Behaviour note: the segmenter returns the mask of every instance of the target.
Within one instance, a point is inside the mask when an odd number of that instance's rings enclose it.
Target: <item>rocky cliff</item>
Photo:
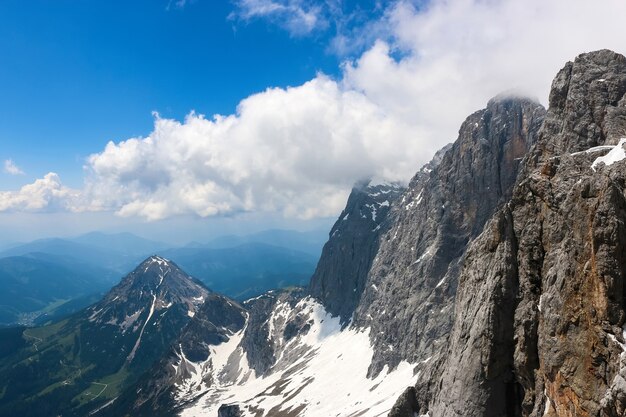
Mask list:
[[[626,343],[624,331],[624,313],[626,249],[626,168],[622,138],[626,137],[626,57],[604,50],[581,55],[559,72],[552,85],[549,109],[537,143],[523,163],[520,175],[509,202],[495,213],[469,248],[458,284],[453,326],[443,358],[420,375],[414,392],[407,391],[391,416],[408,416],[415,412],[433,417],[465,416],[548,416],[552,417],[587,416],[618,417],[626,414]]]
[[[375,375],[387,365],[393,367],[403,360],[424,364],[444,348],[451,326],[460,265],[468,243],[481,232],[485,223],[499,207],[509,199],[521,159],[535,142],[545,113],[544,108],[533,100],[501,95],[491,100],[485,108],[469,116],[462,125],[456,142],[439,153],[431,163],[418,172],[411,182],[408,189],[391,209],[389,230],[381,239],[380,248],[374,260],[361,301],[356,311],[354,326],[371,328],[375,354],[370,369],[370,374]]]
[[[404,187],[394,184],[375,184],[364,183],[354,187],[342,212],[330,232],[328,241],[324,246],[319,262],[310,282],[309,291],[312,296],[320,300],[330,314],[341,317],[342,323],[346,324],[351,318],[361,298],[374,256],[378,252],[380,236],[388,230],[390,224],[387,218],[391,205],[405,191]]]

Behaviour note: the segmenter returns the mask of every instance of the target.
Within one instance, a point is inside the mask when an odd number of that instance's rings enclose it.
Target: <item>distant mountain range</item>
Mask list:
[[[239,300],[260,294],[268,289],[305,284],[312,273],[327,235],[321,232],[302,232],[282,230],[270,230],[245,236],[223,236],[204,243],[194,243],[174,249],[165,243],[145,239],[129,233],[109,234],[94,232],[72,238],[58,238],[42,239],[18,245],[0,252],[0,326],[42,324],[79,310],[95,302],[123,276],[149,255],[158,254],[177,262],[195,277],[217,291]]]
[[[114,272],[94,265],[71,261],[61,257],[53,261],[47,260],[53,256],[37,253],[24,256],[13,256],[0,259],[0,324],[22,324],[26,325],[41,321],[45,317],[55,316],[61,306],[73,300],[79,300],[90,294],[95,294],[103,292],[109,289],[117,278]],[[95,300],[87,296],[84,300],[86,304],[78,302],[76,307],[81,309]]]
[[[241,301],[259,294],[271,289],[280,288],[292,285],[306,285],[315,267],[318,258],[311,254],[281,247],[260,243],[244,243],[237,246],[222,248],[182,248],[160,251],[159,254],[174,261],[186,271],[203,282],[211,289]]]
[[[315,231],[302,232],[290,230],[273,229],[246,235],[227,235],[216,238],[204,244],[193,242],[187,245],[189,247],[199,247],[216,249],[223,248],[229,248],[251,243],[260,243],[287,248],[313,255],[314,257],[319,258],[322,248],[328,237],[328,231],[317,230]]]

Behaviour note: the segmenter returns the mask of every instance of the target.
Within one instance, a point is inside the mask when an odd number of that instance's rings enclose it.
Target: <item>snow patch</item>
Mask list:
[[[616,146],[611,147],[611,150],[605,155],[601,157],[596,158],[591,167],[592,170],[595,171],[597,166],[601,163],[604,163],[607,167],[626,158],[626,153],[623,146],[626,142],[626,138],[622,138]]]
[[[405,206],[405,210],[409,210],[415,206],[419,205],[420,204],[422,200],[422,196],[423,190],[420,190],[419,194],[411,202]]]
[[[100,309],[92,311],[94,312],[89,316],[88,320],[91,322],[95,321],[96,320],[98,315],[102,312],[103,308]]]
[[[377,212],[377,208],[375,204],[366,204],[365,206],[370,209],[372,221],[376,221]]]
[[[137,340],[133,348],[127,358],[127,363],[130,363],[133,359],[140,344],[143,333],[154,312],[157,299],[155,294],[152,294],[153,299],[148,316],[141,330]]]
[[[430,256],[433,249],[433,245],[429,246],[426,250],[417,260],[412,263],[417,264],[421,262],[429,256]],[[413,251],[414,250],[414,246],[410,249]]]

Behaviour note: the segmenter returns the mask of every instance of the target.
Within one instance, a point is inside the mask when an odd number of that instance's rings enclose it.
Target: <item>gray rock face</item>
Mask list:
[[[218,416],[216,417],[243,417],[243,415],[239,406],[237,405],[223,405],[219,408],[218,412]]]
[[[414,387],[408,387],[400,396],[390,411],[389,415],[394,416],[414,416],[419,407],[416,396],[416,391]]]
[[[415,176],[406,192],[391,208],[389,230],[382,236],[379,250],[372,265],[360,303],[356,311],[354,325],[362,327],[371,327],[375,353],[369,374],[376,375],[386,364],[393,368],[402,360],[426,365],[432,357],[445,348],[446,339],[452,326],[453,307],[461,261],[469,241],[481,232],[485,223],[493,214],[497,208],[509,199],[521,159],[535,142],[545,111],[539,103],[526,99],[502,96],[491,100],[486,108],[469,116],[460,128],[458,140]]]
[[[275,363],[277,358],[280,354],[282,348],[297,332],[306,331],[306,323],[292,322],[285,324],[283,333],[279,332],[280,326],[270,329],[270,318],[279,304],[284,303],[293,308],[306,294],[305,290],[300,288],[294,288],[278,291],[273,291],[243,303],[249,311],[249,320],[241,344],[245,351],[249,365],[259,376],[264,375]]]
[[[371,185],[361,184],[354,187],[349,197],[346,207],[331,230],[329,240],[324,246],[320,260],[310,282],[309,290],[311,295],[320,300],[329,313],[340,317],[344,324],[348,322],[360,300],[371,264],[379,246],[379,238],[388,228],[387,218],[391,205],[405,189],[399,185],[387,184]]]
[[[626,344],[624,328],[626,244],[626,162],[617,160],[624,154],[619,140],[626,136],[626,57],[605,50],[582,55],[561,70],[553,83],[549,110],[537,144],[525,161],[510,202],[496,213],[468,251],[458,287],[453,326],[445,359],[428,370],[417,383],[417,412],[435,417],[532,416],[566,417],[581,416],[618,417],[626,414]],[[608,152],[615,157],[606,164],[597,159]]]

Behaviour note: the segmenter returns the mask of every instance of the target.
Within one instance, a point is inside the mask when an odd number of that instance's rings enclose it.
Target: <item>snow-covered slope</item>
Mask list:
[[[167,356],[156,365],[138,385],[130,389],[113,405],[98,415],[117,415],[130,412],[135,416],[159,416],[163,415],[202,416],[377,416],[386,415],[393,405],[398,394],[412,383],[422,364],[402,363],[392,371],[385,369],[375,378],[368,378],[367,373],[374,353],[368,330],[343,326],[339,317],[330,315],[320,303],[299,289],[272,292],[248,301],[241,306],[224,297],[211,294]]]
[[[182,412],[181,416],[216,416],[221,405],[235,404],[242,416],[266,415],[270,416],[285,415],[320,417],[365,415],[370,416],[386,415],[400,392],[413,381],[415,366],[403,361],[392,373],[386,369],[374,379],[367,378],[367,370],[374,353],[367,330],[350,328],[342,330],[340,319],[329,315],[321,304],[309,297],[300,300],[294,307],[282,302],[276,304],[267,324],[272,334],[283,332],[290,322],[299,321],[307,323],[307,329],[289,340],[283,347],[275,364],[265,375],[258,375],[250,367],[241,343],[245,330],[232,334],[228,341],[212,348],[210,357],[202,363],[192,363],[182,357],[178,366],[192,367],[192,376],[176,385],[175,392],[179,399],[188,399],[189,392],[204,392]]]

